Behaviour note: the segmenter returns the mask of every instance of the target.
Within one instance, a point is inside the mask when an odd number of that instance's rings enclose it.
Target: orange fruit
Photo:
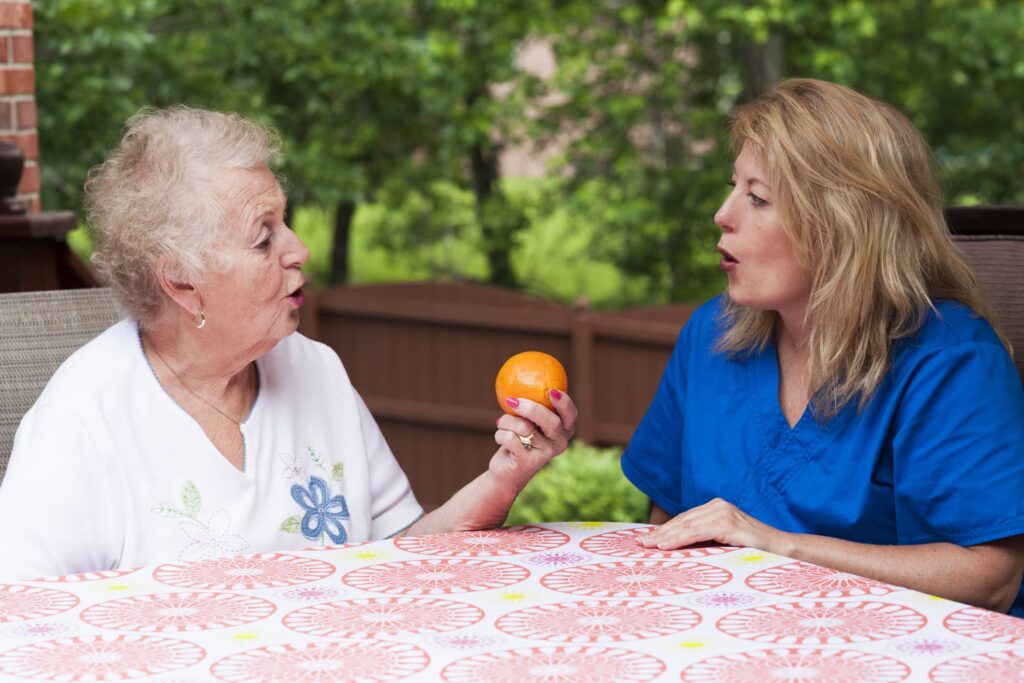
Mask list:
[[[514,410],[506,404],[506,398],[526,398],[553,409],[548,393],[553,389],[563,392],[567,390],[568,384],[566,372],[561,363],[551,355],[536,351],[526,351],[510,357],[499,370],[495,382],[495,389],[498,403],[507,414],[515,414]]]

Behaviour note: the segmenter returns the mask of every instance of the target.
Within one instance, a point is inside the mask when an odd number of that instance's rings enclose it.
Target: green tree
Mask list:
[[[564,159],[567,195],[579,222],[598,227],[593,253],[614,259],[623,270],[648,281],[646,299],[679,299],[703,296],[718,280],[714,273],[712,214],[723,195],[731,161],[724,136],[727,111],[785,76],[812,76],[838,81],[895,104],[913,119],[935,150],[947,188],[947,198],[953,202],[1021,202],[1024,192],[1019,180],[1024,167],[1024,109],[1016,105],[1024,86],[1024,3],[963,0],[901,0],[872,4],[859,0],[768,0],[758,3],[705,0],[580,0],[561,4],[551,33],[560,69],[551,83],[530,83],[532,97],[562,97],[539,121],[534,135],[551,140],[571,137]]]
[[[883,3],[831,2],[787,27],[787,72],[838,81],[896,105],[913,120],[935,151],[948,203],[1024,203],[1024,109],[1020,106],[1024,82],[1024,3],[1019,0],[901,0]]]
[[[163,106],[177,102],[247,113],[279,128],[286,142],[286,175],[292,200],[333,205],[337,233],[333,271],[335,280],[346,280],[348,231],[357,203],[371,194],[383,178],[402,169],[421,140],[422,119],[419,115],[421,49],[408,22],[408,3],[298,0],[264,5],[238,1],[174,0],[169,2],[103,3],[72,0],[41,4],[36,17],[43,154],[50,171],[44,180],[62,202],[77,206],[86,168],[99,161],[116,140],[121,123],[143,105]]]
[[[525,105],[512,86],[521,76],[516,64],[517,49],[549,12],[546,0],[526,0],[515,3],[500,3],[477,0],[415,0],[412,13],[415,26],[434,62],[421,79],[422,112],[435,137],[419,147],[418,185],[393,184],[383,198],[390,206],[409,208],[409,195],[417,196],[413,214],[388,224],[380,239],[393,248],[406,249],[444,239],[454,231],[477,238],[488,263],[489,282],[506,286],[519,285],[511,260],[517,234],[529,224],[520,204],[510,200],[502,182],[499,160],[503,148],[520,134]],[[460,188],[472,193],[475,225],[453,225],[453,215],[439,209],[452,204],[453,188]],[[505,86],[499,95],[498,84]]]
[[[143,104],[160,102],[161,93],[177,92],[178,87],[168,82],[166,57],[159,51],[157,33],[161,14],[156,3],[95,3],[88,0],[66,0],[58,2],[36,3],[34,7],[38,111],[44,192],[48,204],[67,207],[80,207],[82,186],[87,169],[99,161],[117,140],[121,124]]]
[[[443,240],[472,241],[486,257],[492,282],[518,284],[515,256],[523,233],[543,215],[561,215],[593,238],[591,252],[598,260],[612,260],[643,289],[624,292],[623,301],[699,298],[718,286],[711,215],[724,193],[729,164],[724,121],[728,110],[784,75],[816,76],[845,83],[895,104],[909,114],[935,148],[952,202],[1024,202],[1024,111],[1017,104],[1024,87],[1024,2],[984,0],[824,0],[767,0],[757,3],[734,0],[527,0],[515,4],[477,0],[291,0],[263,4],[232,0],[140,0],[106,3],[83,0],[36,2],[37,78],[44,189],[49,204],[78,207],[85,172],[116,142],[123,121],[143,105],[189,104],[241,111],[279,127],[286,141],[286,173],[291,203],[327,206],[334,223],[333,279],[347,279],[349,230],[360,206],[383,206],[377,240],[407,254]],[[511,191],[497,164],[504,145],[524,139],[562,145],[564,163],[538,191]],[[527,77],[515,67],[516,48],[530,36],[546,36],[557,54],[558,73],[550,83]]]
[[[41,130],[49,172],[45,180],[60,202],[77,206],[86,168],[98,162],[116,140],[121,123],[143,105],[161,106],[175,102],[247,112],[279,128],[287,144],[285,172],[291,204],[313,203],[333,207],[334,233],[330,280],[347,281],[349,232],[358,206],[379,196],[402,203],[409,194],[445,181],[473,192],[480,247],[488,259],[491,281],[508,285],[516,284],[510,261],[514,233],[526,223],[502,191],[497,157],[515,122],[516,100],[494,96],[493,85],[515,77],[514,54],[543,4],[537,0],[509,6],[472,0],[391,0],[387,2],[298,0],[267,4],[216,0],[148,0],[107,4],[78,0],[41,3],[37,13]],[[411,227],[404,247],[451,228],[447,216],[428,214],[428,219]]]

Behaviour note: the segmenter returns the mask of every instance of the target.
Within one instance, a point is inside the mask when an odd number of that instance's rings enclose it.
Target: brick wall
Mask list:
[[[19,196],[32,211],[40,211],[40,185],[38,139],[36,123],[34,52],[32,29],[32,6],[30,0],[0,0],[0,139],[14,141],[20,148],[25,156],[25,168],[19,187]]]

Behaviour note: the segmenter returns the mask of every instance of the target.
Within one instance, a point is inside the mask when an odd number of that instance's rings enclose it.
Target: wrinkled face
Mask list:
[[[717,245],[722,257],[720,265],[727,272],[729,297],[740,306],[779,312],[785,319],[792,315],[794,321],[802,321],[809,298],[812,278],[810,271],[799,263],[791,242],[785,233],[773,202],[771,189],[767,183],[767,176],[746,144],[735,161],[731,182],[733,189],[715,215],[715,222],[723,232]]]
[[[198,287],[211,336],[216,335],[223,348],[237,351],[239,357],[259,357],[297,328],[305,281],[301,268],[309,256],[308,248],[284,223],[285,198],[273,174],[266,167],[252,170],[228,170],[218,176],[215,192],[226,210],[225,238],[219,252],[227,259],[228,267],[205,274]]]

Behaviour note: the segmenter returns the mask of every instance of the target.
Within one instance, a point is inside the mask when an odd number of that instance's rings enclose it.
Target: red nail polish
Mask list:
[[[513,398],[506,398],[506,404],[513,408],[517,408],[519,406],[519,402],[517,399]]]
[[[561,392],[556,389],[550,389],[549,394],[551,400],[556,401],[560,399],[562,395]]]

